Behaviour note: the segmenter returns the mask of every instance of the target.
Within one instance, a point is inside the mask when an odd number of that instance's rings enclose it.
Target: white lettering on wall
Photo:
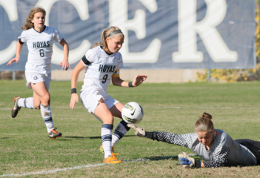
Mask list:
[[[0,4],[5,10],[7,14],[10,21],[12,22],[17,20],[18,19],[17,8],[16,0],[7,0],[9,1],[4,0],[0,0]],[[16,51],[16,45],[17,41],[12,41],[10,45],[5,49],[1,51],[0,52],[0,56],[1,56],[0,60],[0,64],[6,63],[8,61],[13,57]]]
[[[213,61],[218,62],[235,62],[238,57],[237,52],[229,50],[216,28],[223,20],[226,14],[227,8],[226,0],[205,0],[207,7],[207,11],[204,19],[199,22],[196,22],[196,4],[197,0],[178,0],[178,31],[179,38],[178,44],[179,48],[178,51],[172,54],[172,60],[179,63],[188,62],[195,62],[197,63],[203,61],[203,53],[197,50],[197,40],[196,35],[199,34],[207,50]],[[140,9],[137,10],[133,19],[128,20],[128,13],[127,0],[108,0],[109,4],[109,26],[118,26],[125,33],[125,42],[120,52],[121,52],[124,57],[124,62],[129,63],[152,63],[157,62],[161,46],[161,42],[159,39],[155,38],[143,52],[129,52],[129,45],[128,30],[132,30],[135,32],[137,39],[144,39],[146,36],[145,15],[145,11]],[[10,21],[12,22],[18,20],[18,14],[16,0],[0,0],[0,4],[6,12]],[[69,61],[71,64],[77,62],[91,46],[90,42],[87,40],[83,40],[79,47],[70,51]],[[66,0],[74,6],[79,14],[80,20],[87,20],[89,17],[88,4],[88,0]],[[0,65],[11,59],[15,55],[16,49],[16,40],[10,43],[7,47],[0,52]],[[60,0],[39,0],[36,6],[41,6],[46,9],[46,25],[49,25],[49,14],[53,4]],[[63,51],[55,45],[53,45],[54,51],[51,63],[58,64],[63,60]],[[138,0],[152,13],[157,11],[157,5],[156,0]]]
[[[155,0],[139,0],[150,12],[154,12],[157,11],[157,4]]]
[[[119,51],[122,53],[123,57],[125,63],[153,63],[157,61],[158,59],[159,53],[161,46],[161,41],[158,39],[154,39],[151,43],[147,48],[147,49],[142,52],[134,53],[129,52],[128,39],[128,30],[133,30],[136,34],[137,39],[141,39],[145,38],[146,34],[145,19],[145,11],[140,9],[136,11],[135,16],[132,20],[128,20],[128,15],[127,0],[109,0],[109,22],[110,26],[117,26],[123,31],[125,38],[125,42],[123,45],[122,49]],[[148,10],[152,10],[153,11],[157,9],[157,5],[155,0],[140,0],[144,5],[148,7]]]
[[[80,46],[75,49],[69,51],[69,60],[70,64],[74,63],[80,60],[85,53],[91,46],[90,42],[87,40],[83,40],[83,41],[80,45]],[[79,14],[79,16],[81,19],[82,20],[86,20],[89,18],[88,5],[88,1],[86,0],[65,0],[71,3],[76,9]],[[48,25],[49,25],[49,15],[51,8],[55,2],[59,1],[57,0],[39,0],[36,6],[40,6],[44,8],[46,11],[46,19],[45,24]],[[52,63],[57,64],[59,64],[63,59],[64,55],[63,50],[59,49],[54,43],[53,45],[53,50]]]
[[[179,48],[178,52],[174,52],[171,59],[175,62],[200,62],[203,60],[203,56],[202,52],[198,52],[197,49],[196,33],[199,34],[207,50],[213,61],[218,62],[235,62],[238,57],[237,53],[234,51],[230,51],[215,27],[221,23],[224,18],[226,14],[227,9],[226,0],[205,0],[207,7],[207,11],[204,19],[200,22],[196,22],[196,0],[178,0],[178,24],[179,32],[178,30],[179,40],[178,42]]]

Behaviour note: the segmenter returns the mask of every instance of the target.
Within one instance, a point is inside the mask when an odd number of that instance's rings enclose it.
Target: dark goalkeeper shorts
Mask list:
[[[260,142],[258,141],[256,141],[248,139],[239,139],[235,140],[235,141],[244,146],[248,148],[255,156],[257,160],[257,164],[260,165]]]

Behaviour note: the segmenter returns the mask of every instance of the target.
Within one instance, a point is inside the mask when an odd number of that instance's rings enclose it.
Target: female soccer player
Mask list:
[[[110,96],[106,90],[112,78],[112,85],[124,87],[137,87],[148,77],[145,75],[137,75],[132,82],[128,82],[121,79],[119,75],[119,71],[123,66],[122,56],[118,51],[120,50],[124,41],[124,36],[121,30],[117,27],[111,27],[108,29],[103,30],[101,36],[102,44],[96,43],[95,47],[87,51],[80,61],[73,70],[71,81],[71,97],[70,106],[73,110],[76,101],[78,103],[78,96],[76,92],[78,74],[84,69],[86,69],[84,80],[84,84],[82,87],[80,97],[82,103],[88,111],[88,112],[93,114],[103,122],[102,129],[101,127],[102,144],[101,148],[104,152],[104,163],[109,163],[113,164],[120,163],[123,161],[117,159],[113,151],[114,146],[126,133],[129,129],[125,121],[121,121],[112,135],[113,125],[114,120],[113,116],[121,118],[121,112],[124,105]]]
[[[195,133],[181,134],[180,135],[172,133],[164,132],[159,132],[155,131],[151,132],[147,132],[143,129],[136,126],[132,124],[128,124],[129,127],[134,129],[137,136],[149,138],[154,140],[161,141],[181,146],[188,147],[202,159],[205,160],[202,162],[190,157],[185,153],[178,155],[181,165],[184,165],[184,167],[212,167],[235,166],[242,166],[255,165],[260,164],[260,157],[259,153],[260,147],[260,142],[247,139],[234,140],[225,132],[219,129],[215,129],[212,121],[212,116],[207,113],[203,113],[199,120],[195,124]]]
[[[26,85],[28,88],[33,90],[33,97],[26,98],[14,97],[14,105],[11,112],[11,115],[14,119],[17,115],[19,110],[23,107],[33,109],[41,109],[41,113],[47,128],[47,130],[51,139],[54,139],[62,136],[62,133],[56,131],[53,124],[52,115],[50,107],[50,98],[49,89],[51,78],[51,61],[53,50],[53,45],[54,41],[59,42],[63,46],[64,54],[64,58],[60,65],[62,65],[63,70],[67,70],[70,66],[68,60],[69,46],[63,37],[61,33],[54,28],[45,25],[45,18],[46,12],[43,8],[37,7],[31,10],[27,19],[22,28],[24,30],[18,40],[16,48],[16,57],[10,60],[6,65],[10,65],[15,62],[18,63],[20,56],[21,50],[24,43],[27,43],[29,53],[28,54],[28,60],[25,67],[25,74],[27,82]]]

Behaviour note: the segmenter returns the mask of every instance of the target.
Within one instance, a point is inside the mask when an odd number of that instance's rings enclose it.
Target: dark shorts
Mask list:
[[[243,145],[249,149],[255,156],[257,160],[257,164],[260,165],[260,142],[258,141],[256,141],[248,139],[236,139],[238,140],[234,140],[237,142],[242,145]]]

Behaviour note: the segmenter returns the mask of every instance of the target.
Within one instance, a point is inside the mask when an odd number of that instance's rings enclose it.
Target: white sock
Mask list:
[[[112,136],[112,146],[113,146],[125,135],[127,131],[129,131],[130,128],[128,127],[126,122],[125,121],[121,121],[116,128]]]
[[[111,142],[112,138],[112,133],[113,125],[109,124],[103,124],[101,130],[102,144],[104,151],[105,155],[104,153],[104,158],[106,158],[112,154]]]
[[[45,123],[47,130],[48,133],[52,130],[54,129],[54,124],[52,120],[52,115],[50,107],[50,105],[46,106],[40,105],[41,113]]]
[[[33,97],[28,97],[30,98],[20,98],[18,101],[18,105],[19,107],[23,107],[33,109],[35,109],[33,105]]]

